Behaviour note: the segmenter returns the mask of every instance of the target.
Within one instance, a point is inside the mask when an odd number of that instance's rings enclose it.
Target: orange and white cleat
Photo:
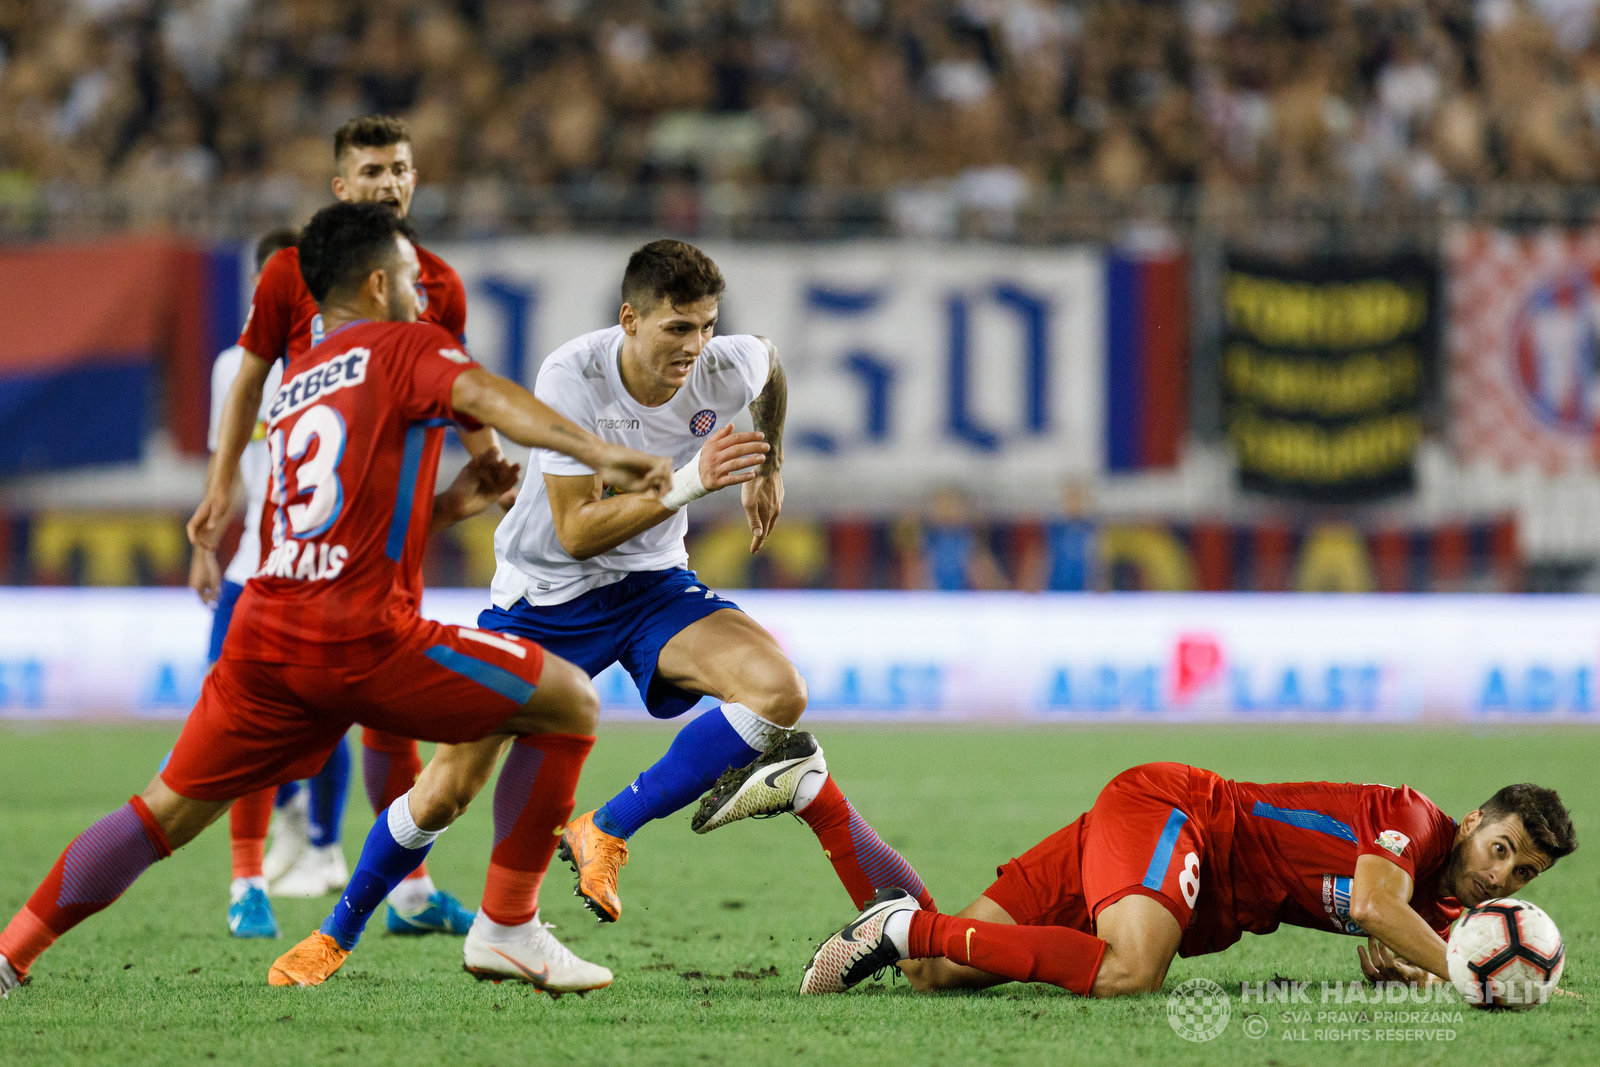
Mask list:
[[[898,963],[902,957],[885,929],[889,919],[898,913],[920,911],[919,902],[901,888],[881,889],[856,918],[821,944],[804,970],[799,990],[801,995],[840,993]]]
[[[317,930],[277,959],[269,970],[268,985],[280,987],[320,985],[338,970],[351,953],[340,947],[332,937]]]
[[[628,860],[628,849],[624,839],[605,833],[594,824],[595,811],[591,811],[570,822],[563,831],[558,851],[561,858],[570,864],[579,881],[574,891],[601,922],[615,922],[620,919],[621,903],[616,889],[618,873]]]

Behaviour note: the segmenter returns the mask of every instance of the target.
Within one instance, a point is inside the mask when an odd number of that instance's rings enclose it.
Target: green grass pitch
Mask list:
[[[992,881],[995,866],[1077,816],[1116,771],[1139,762],[1174,758],[1254,781],[1321,779],[1411,783],[1458,817],[1504,783],[1531,780],[1559,788],[1575,814],[1583,848],[1525,891],[1562,926],[1569,954],[1564,987],[1578,994],[1522,1016],[1462,1012],[1453,1041],[1316,1040],[1316,1023],[1285,1023],[1281,1008],[1234,1005],[1232,1025],[1205,1045],[1181,1041],[1167,1024],[1167,993],[1192,976],[1228,986],[1280,976],[1316,982],[1358,979],[1354,939],[1295,929],[1245,940],[1224,954],[1175,962],[1162,995],[1093,1003],[1045,986],[1005,986],[979,994],[915,996],[903,982],[868,986],[845,996],[801,1001],[794,990],[812,944],[854,913],[810,833],[791,819],[741,823],[702,838],[689,832],[687,811],[638,834],[622,878],[624,922],[602,929],[577,905],[565,867],[551,870],[542,914],[575,951],[613,967],[616,984],[594,995],[553,1000],[522,986],[476,983],[460,970],[459,940],[385,937],[378,922],[340,974],[318,990],[273,990],[264,984],[270,959],[321,919],[332,899],[276,902],[285,942],[233,941],[226,932],[227,841],[220,825],[139,881],[118,904],[72,932],[36,965],[33,984],[0,1004],[0,1061],[9,1064],[745,1064],[763,1062],[826,1064],[1368,1064],[1595,1063],[1600,1045],[1600,734],[1589,729],[820,727],[837,780],[870,822],[917,867],[945,910],[963,907]],[[0,727],[0,921],[21,905],[71,835],[140,788],[176,733],[170,725]],[[663,750],[671,733],[656,727],[606,727],[583,776],[578,811],[602,801]],[[488,795],[433,850],[435,880],[472,902],[479,894],[491,836]],[[353,864],[370,819],[355,780],[345,846]],[[1256,1041],[1242,1033],[1244,1012],[1261,1010],[1269,1031]],[[1282,1039],[1304,1028],[1308,1042]]]

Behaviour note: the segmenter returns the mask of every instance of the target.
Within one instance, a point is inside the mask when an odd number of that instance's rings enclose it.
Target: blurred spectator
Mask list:
[[[980,590],[999,590],[1007,587],[1005,577],[988,542],[988,529],[980,523],[970,498],[958,488],[946,487],[935,491],[930,498],[926,525],[922,535],[922,575],[917,587],[945,591]]]
[[[1096,536],[1097,527],[1092,518],[1092,502],[1088,484],[1078,480],[1068,481],[1062,490],[1062,517],[1048,525],[1046,532],[1049,560],[1048,576],[1043,588],[1059,592],[1076,592],[1091,591],[1099,587]]]
[[[1433,197],[1453,182],[1591,183],[1600,157],[1600,0],[657,0],[34,0],[0,4],[0,212],[10,219],[53,183],[119,183],[149,216],[175,210],[199,190],[235,190],[293,208],[328,179],[327,135],[355,113],[402,112],[412,123],[425,182],[473,184],[471,226],[492,231],[507,206],[483,181],[558,187],[577,197],[628,186],[659,186],[658,211],[687,226],[704,210],[735,214],[755,186],[857,188],[889,194],[890,215],[906,233],[1011,235],[1028,197],[1063,183],[1125,194],[1149,183]],[[715,206],[691,209],[683,198],[714,189]]]

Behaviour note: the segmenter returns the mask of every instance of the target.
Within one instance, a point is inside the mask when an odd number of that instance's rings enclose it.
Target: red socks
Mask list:
[[[581,768],[596,739],[592,736],[567,734],[543,734],[520,737],[512,746],[501,769],[494,796],[494,843],[481,908],[487,917],[500,925],[519,925],[531,921],[538,909],[538,891],[574,804],[574,796]]]
[[[944,958],[1016,981],[1050,983],[1083,996],[1089,996],[1107,945],[1104,940],[1068,927],[994,924],[922,911],[912,914],[909,937],[909,958]]]
[[[171,850],[159,825],[143,800],[136,796],[122,807],[94,823],[70,843],[39,887],[0,935],[0,954],[5,956],[20,977],[60,935],[115,901],[148,866],[170,855]]]
[[[232,856],[232,877],[237,878],[261,877],[264,848],[274,804],[276,787],[268,787],[238,799],[230,810],[230,841]]]
[[[855,906],[864,907],[881,888],[902,888],[916,898],[923,909],[930,912],[937,910],[933,899],[916,873],[898,853],[884,842],[848,802],[830,775],[819,793],[798,816],[813,830]]]
[[[395,799],[409,791],[423,768],[415,740],[386,732],[362,727],[362,760],[363,782],[370,804],[375,814],[381,817]],[[428,870],[424,861],[406,880],[428,876]]]

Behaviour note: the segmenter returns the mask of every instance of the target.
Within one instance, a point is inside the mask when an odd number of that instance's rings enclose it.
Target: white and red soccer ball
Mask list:
[[[1448,943],[1447,959],[1450,978],[1465,1000],[1474,1007],[1524,1010],[1544,1003],[1556,988],[1564,966],[1564,948],[1560,932],[1547,914],[1535,905],[1511,897],[1487,901],[1465,912],[1454,925]]]

